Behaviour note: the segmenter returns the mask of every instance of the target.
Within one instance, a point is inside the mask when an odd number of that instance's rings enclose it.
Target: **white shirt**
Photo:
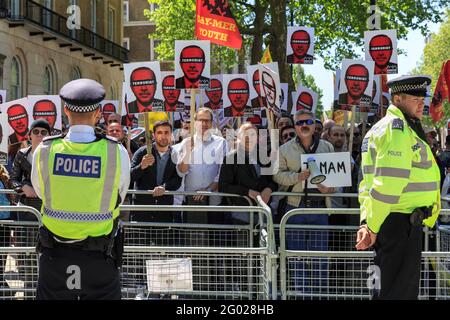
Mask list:
[[[129,186],[130,182],[130,162],[128,153],[126,149],[120,144],[119,145],[121,164],[121,174],[119,184],[119,192],[121,199],[122,203],[125,198],[128,191]],[[90,126],[86,125],[74,125],[69,128],[69,131],[65,139],[72,142],[79,143],[90,143],[96,139],[94,128]],[[33,157],[31,177],[31,181],[34,189],[38,197],[42,199],[42,195],[40,187],[36,160],[36,155],[39,153],[34,151]],[[41,144],[35,149],[37,151],[41,148],[42,144]]]
[[[177,167],[178,174],[184,178],[184,187],[185,191],[197,191],[201,189],[205,189],[212,183],[217,181],[218,184],[221,165],[225,156],[229,150],[225,139],[215,135],[211,135],[202,141],[198,135],[194,135],[194,147],[191,153],[191,162],[188,167],[188,171],[185,173],[180,173]],[[179,164],[184,157],[184,153],[185,145],[189,138],[187,138],[181,142],[177,150],[179,150]],[[210,198],[210,205],[216,205],[220,203],[220,197],[214,196]]]

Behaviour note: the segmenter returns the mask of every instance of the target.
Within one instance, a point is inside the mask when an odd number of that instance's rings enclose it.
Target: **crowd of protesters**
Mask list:
[[[292,116],[284,115],[276,120],[279,163],[277,170],[270,173],[265,172],[272,164],[259,158],[265,152],[253,151],[265,147],[267,157],[271,152],[271,142],[269,132],[263,140],[261,133],[263,128],[260,123],[244,122],[232,125],[227,124],[220,128],[215,126],[213,112],[206,108],[200,108],[193,117],[195,124],[194,138],[190,137],[190,120],[181,123],[174,129],[170,121],[160,121],[154,124],[152,135],[152,154],[147,154],[148,148],[143,134],[134,138],[129,134],[120,115],[111,113],[96,127],[96,132],[116,138],[128,151],[131,162],[131,189],[153,191],[152,194],[129,195],[126,203],[145,205],[243,205],[256,204],[256,199],[259,195],[265,203],[271,207],[274,221],[278,223],[286,212],[294,208],[359,208],[357,197],[332,197],[333,193],[357,193],[362,176],[360,168],[362,135],[370,129],[370,124],[354,126],[351,150],[352,186],[343,188],[329,188],[319,184],[316,189],[310,189],[305,181],[309,178],[309,170],[301,170],[300,154],[343,152],[348,152],[351,130],[337,124],[332,120],[327,120],[323,123],[310,112],[302,110]],[[16,148],[12,163],[2,168],[2,187],[15,190],[17,194],[2,198],[2,203],[29,205],[39,210],[42,202],[36,195],[30,180],[32,155],[36,147],[50,132],[50,127],[44,119],[33,121],[29,133],[29,141]],[[217,214],[211,215],[207,213],[197,214],[149,211],[122,215],[125,220],[152,222],[219,223],[239,224],[248,222],[248,216],[244,213]],[[305,215],[294,218],[289,223],[327,225],[358,225],[358,217],[354,215]],[[450,166],[450,140],[447,136],[444,150],[440,149],[437,132],[431,128],[426,128],[425,132],[440,167],[443,182]],[[179,196],[167,195],[165,191],[183,191],[187,192],[206,191],[233,194],[247,197],[227,197],[200,195]],[[303,193],[304,196],[271,196],[275,192]],[[30,215],[18,213],[13,215],[18,220],[30,220]],[[205,160],[205,150],[213,155],[212,159]],[[310,196],[311,193],[322,193],[324,197]]]

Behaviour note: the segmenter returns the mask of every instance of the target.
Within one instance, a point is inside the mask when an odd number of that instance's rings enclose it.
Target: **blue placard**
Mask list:
[[[101,157],[91,156],[83,156],[75,155],[59,154],[59,153],[55,155],[54,164],[53,174],[61,176],[71,176],[87,178],[100,178],[101,172]]]

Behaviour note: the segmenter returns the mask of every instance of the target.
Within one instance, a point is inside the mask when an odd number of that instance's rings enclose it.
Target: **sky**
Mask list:
[[[388,79],[394,78],[411,72],[418,64],[422,57],[425,44],[425,38],[419,30],[411,30],[408,34],[407,39],[400,40],[397,47],[404,50],[406,54],[398,55],[398,61],[399,73],[396,75],[389,75]],[[306,73],[314,76],[316,84],[323,90],[323,95],[322,102],[325,110],[329,110],[332,102],[334,93],[333,82],[333,72],[325,69],[323,59],[321,58],[314,60],[314,65],[303,65],[304,69]],[[429,29],[431,33],[435,33],[439,31],[440,23],[438,24],[434,23],[429,25]]]

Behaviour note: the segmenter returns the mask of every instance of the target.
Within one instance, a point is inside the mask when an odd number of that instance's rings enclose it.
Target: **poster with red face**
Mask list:
[[[8,128],[8,144],[19,144],[23,142],[28,140],[29,125],[32,120],[28,113],[28,98],[23,98],[13,101],[7,102],[1,105],[1,112],[7,114]]]
[[[0,90],[0,105],[6,102],[6,90]]]
[[[247,74],[233,74],[231,75],[227,74],[223,76],[223,84],[224,90],[223,94],[224,116],[225,118],[244,117],[250,117],[254,115],[252,107],[250,105],[250,91],[249,84],[247,78]]]
[[[223,87],[222,83],[223,75],[211,75],[210,86],[203,91],[203,106],[208,108],[212,110],[218,110],[223,109]]]
[[[260,73],[259,71],[260,65],[251,65],[247,66],[247,77],[249,81],[250,87],[250,103],[251,107],[255,109],[259,109],[263,107],[265,105],[265,101],[262,96],[261,93],[260,88]]]
[[[280,100],[281,110],[287,112],[288,104],[288,83],[281,83],[281,93]]]
[[[51,128],[51,135],[57,135],[61,134],[62,130],[62,105],[60,97],[57,95],[30,95],[28,97],[27,112],[30,116],[29,122],[29,126],[31,126],[31,123],[35,120],[43,118],[48,122]]]
[[[125,88],[123,104],[127,110],[126,114],[132,114],[155,111],[163,111],[163,99],[160,68],[160,64],[157,60],[152,62],[141,62],[124,64]]]
[[[277,65],[276,71],[267,66],[271,64],[262,65],[259,70],[260,74],[260,90],[261,94],[265,101],[266,106],[265,107],[273,112],[276,117],[280,117],[281,115],[280,101],[281,91],[281,87],[280,80],[278,72],[278,63],[273,63]]]
[[[207,89],[210,85],[210,41],[204,41],[182,40],[177,40],[175,43],[175,68],[176,88],[181,89]]]
[[[364,33],[365,45],[365,52],[366,60],[370,61],[374,61],[375,64],[374,75],[385,74],[397,74],[398,72],[397,36],[397,30],[378,30],[376,31],[367,31]]]
[[[341,109],[348,106],[350,111],[352,106],[359,106],[361,112],[369,112],[372,102],[372,91],[374,75],[373,73],[374,67],[374,62],[371,61],[344,59],[342,64],[339,87],[339,93],[338,102],[341,106]]]
[[[223,84],[222,86],[223,76],[221,75],[211,75],[210,86],[202,92],[202,100],[198,99],[197,101],[197,105],[201,106],[201,105],[212,110],[213,112],[214,122],[218,127],[224,120],[223,97]]]
[[[3,112],[1,113],[0,114],[0,164],[5,165],[7,165],[8,161],[8,140],[7,138],[10,134],[10,127],[8,124],[8,118],[7,113]]]
[[[292,92],[292,96],[293,106],[290,113],[294,116],[297,111],[302,110],[306,110],[311,111],[314,115],[316,112],[319,95],[318,97],[318,93],[317,93],[307,87],[299,86],[295,92]]]
[[[184,101],[184,90],[175,88],[175,76],[173,71],[166,72],[161,72],[162,84],[162,92],[164,99],[164,111],[169,112],[184,112],[185,108]]]
[[[108,117],[112,114],[119,114],[119,101],[117,100],[105,100],[101,102],[101,107],[102,117],[100,121],[100,123],[104,123],[106,124],[108,120]],[[122,112],[121,116],[125,116],[127,114],[123,112],[125,110],[122,110]]]
[[[292,64],[313,64],[314,50],[314,28],[302,27],[292,27],[288,27],[286,51],[287,63]]]

